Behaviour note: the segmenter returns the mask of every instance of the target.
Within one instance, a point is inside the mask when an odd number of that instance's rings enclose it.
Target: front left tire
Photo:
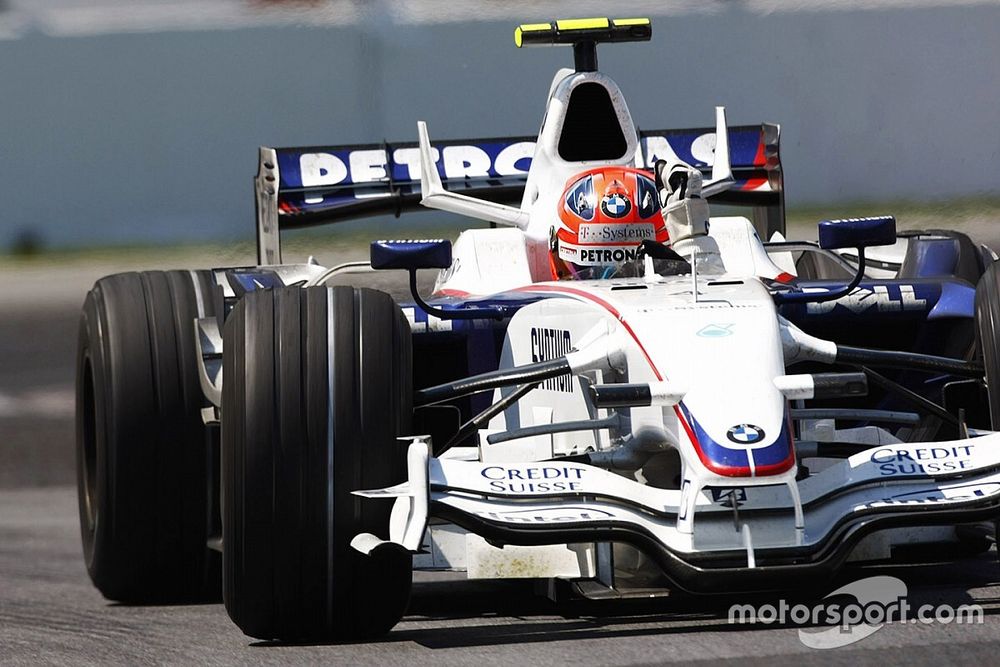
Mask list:
[[[199,385],[193,320],[212,315],[212,277],[210,271],[152,271],[118,274],[100,279],[87,295],[81,315],[77,356],[76,407],[76,448],[79,510],[83,548],[88,573],[95,585],[107,599],[131,603],[176,603],[218,599],[221,573],[219,554],[208,549],[210,474],[209,448],[200,410],[208,405]]]

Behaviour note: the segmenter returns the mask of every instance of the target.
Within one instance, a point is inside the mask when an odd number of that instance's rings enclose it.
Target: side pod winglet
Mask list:
[[[716,138],[715,157],[712,169],[711,180],[703,186],[702,193],[705,198],[730,189],[735,182],[732,174],[725,107],[716,106]]]
[[[514,207],[478,199],[464,195],[447,191],[444,187],[438,173],[425,121],[418,121],[419,146],[421,162],[421,205],[451,212],[486,221],[512,226],[522,229],[526,228],[528,221],[528,212]]]

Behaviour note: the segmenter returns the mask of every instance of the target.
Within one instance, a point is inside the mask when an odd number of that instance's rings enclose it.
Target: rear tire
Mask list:
[[[405,447],[396,437],[408,431],[412,415],[411,343],[408,323],[388,294],[366,289],[316,287],[263,290],[250,293],[237,304],[225,325],[222,426],[223,484],[224,599],[229,616],[249,636],[265,639],[304,640],[355,639],[383,635],[402,617],[410,595],[412,558],[401,550],[366,557],[350,547],[350,541],[361,531],[387,537],[391,502],[358,498],[351,491],[391,486],[405,479]]]
[[[218,598],[221,579],[220,557],[205,546],[208,537],[209,449],[200,410],[207,405],[199,385],[193,320],[212,314],[211,272],[169,271],[118,274],[101,279],[87,295],[81,316],[77,360],[77,472],[81,530],[85,560],[91,580],[106,598],[126,602],[187,602]]]

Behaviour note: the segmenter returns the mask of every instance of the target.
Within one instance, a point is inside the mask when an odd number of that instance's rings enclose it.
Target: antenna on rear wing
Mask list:
[[[421,204],[428,207],[451,212],[486,221],[512,226],[522,229],[527,227],[528,213],[518,208],[447,191],[444,187],[438,172],[425,121],[417,121],[421,167]]]

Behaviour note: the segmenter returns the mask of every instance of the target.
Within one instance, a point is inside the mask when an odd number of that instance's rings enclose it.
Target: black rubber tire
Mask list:
[[[984,272],[976,287],[975,314],[978,346],[984,366],[991,422],[993,430],[1000,430],[1000,263],[992,263]]]
[[[412,356],[410,330],[404,315],[387,294],[367,289],[313,287],[265,290],[249,293],[235,307],[225,325],[222,427],[224,603],[231,618],[249,637],[293,641],[370,638],[386,633],[402,616],[409,600],[413,558],[400,550],[368,557],[348,545],[357,533],[368,532],[386,539],[391,501],[361,499],[351,491],[385,487],[405,480],[405,446],[396,437],[408,432],[412,417]]]
[[[208,501],[210,468],[206,430],[199,411],[208,404],[199,386],[194,331],[194,318],[212,315],[211,272],[169,271],[118,274],[100,279],[87,296],[82,310],[78,341],[76,395],[76,441],[78,492],[83,549],[89,577],[107,599],[125,602],[186,602],[218,599],[221,586],[221,558],[205,546],[209,530]]]

